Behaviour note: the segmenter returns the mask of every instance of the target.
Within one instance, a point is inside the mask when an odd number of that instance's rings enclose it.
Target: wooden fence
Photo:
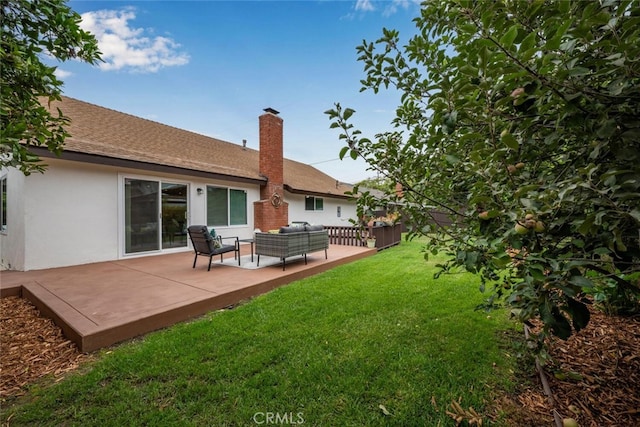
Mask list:
[[[369,237],[373,236],[376,240],[376,247],[378,250],[383,249],[400,244],[401,239],[402,227],[401,223],[394,225],[384,225],[368,227],[369,231]]]
[[[329,243],[331,244],[351,246],[365,246],[366,244],[363,238],[365,236],[358,236],[358,228],[353,226],[348,227],[342,226],[324,226],[325,230],[327,230],[329,235]]]
[[[366,237],[374,237],[376,240],[376,247],[378,250],[387,248],[399,244],[401,240],[402,226],[400,223],[392,226],[384,225],[365,227],[362,231],[358,227],[332,226],[323,226],[328,231],[330,244],[353,246],[366,246]]]

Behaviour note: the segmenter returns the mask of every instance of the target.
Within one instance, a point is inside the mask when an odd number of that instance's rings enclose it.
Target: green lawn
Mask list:
[[[278,289],[231,310],[215,312],[193,322],[180,324],[104,353],[86,369],[57,384],[33,387],[29,394],[2,412],[2,424],[10,417],[10,425],[159,425],[236,426],[267,425],[272,422],[324,426],[359,426],[380,425],[415,426],[456,425],[445,412],[450,401],[460,398],[463,407],[481,411],[496,389],[508,387],[513,365],[498,337],[501,331],[512,328],[504,312],[487,313],[473,309],[483,298],[475,278],[464,273],[433,280],[434,262],[424,263],[419,242],[404,242],[398,247]]]

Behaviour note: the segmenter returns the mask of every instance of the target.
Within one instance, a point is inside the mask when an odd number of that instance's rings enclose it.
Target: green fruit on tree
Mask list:
[[[535,216],[533,214],[529,213],[525,215],[525,221],[531,220],[535,218]]]
[[[519,163],[516,163],[515,167],[518,169],[523,169],[525,167],[525,163],[521,162],[517,162]]]
[[[520,223],[516,223],[514,228],[516,232],[517,233],[523,235],[528,233],[529,229],[521,224]]]
[[[515,165],[509,165],[508,164],[507,169],[510,172],[508,173],[513,173],[517,170]]]
[[[541,221],[536,221],[535,223],[534,230],[535,232],[540,233],[544,231],[545,231],[545,226],[543,222]]]

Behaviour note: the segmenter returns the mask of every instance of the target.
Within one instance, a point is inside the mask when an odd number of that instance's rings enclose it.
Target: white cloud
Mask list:
[[[138,72],[157,72],[160,68],[187,64],[189,60],[188,54],[180,51],[180,45],[170,38],[160,36],[152,37],[147,34],[153,30],[131,27],[129,21],[136,20],[135,8],[126,8],[121,10],[104,10],[89,12],[82,14],[82,28],[90,32],[96,37],[104,62],[98,65],[102,70],[119,70],[123,69]]]
[[[54,74],[58,79],[62,80],[68,77],[73,75],[73,73],[65,70],[59,69],[61,68],[56,68],[55,72],[54,70]]]
[[[370,12],[375,12],[379,10],[379,6],[384,6],[381,12],[382,16],[388,17],[398,12],[399,8],[406,10],[412,7],[419,8],[422,0],[393,0],[389,1],[369,0],[356,0],[354,7],[354,11],[362,14]],[[356,13],[351,13],[344,17],[351,20],[356,17]]]
[[[355,7],[356,12],[357,11],[362,11],[366,12],[375,10],[375,8],[371,0],[357,0]]]
[[[383,12],[383,16],[390,16],[396,13],[399,8],[408,9],[412,6],[420,6],[420,0],[393,0],[390,4],[386,6]]]

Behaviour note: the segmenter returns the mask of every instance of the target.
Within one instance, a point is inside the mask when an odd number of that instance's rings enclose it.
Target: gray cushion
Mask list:
[[[286,233],[293,233],[306,231],[301,227],[294,227],[296,226],[292,227],[280,227],[279,233],[285,234]]]
[[[322,231],[324,230],[324,226],[322,225],[306,225],[305,227],[305,231]]]

